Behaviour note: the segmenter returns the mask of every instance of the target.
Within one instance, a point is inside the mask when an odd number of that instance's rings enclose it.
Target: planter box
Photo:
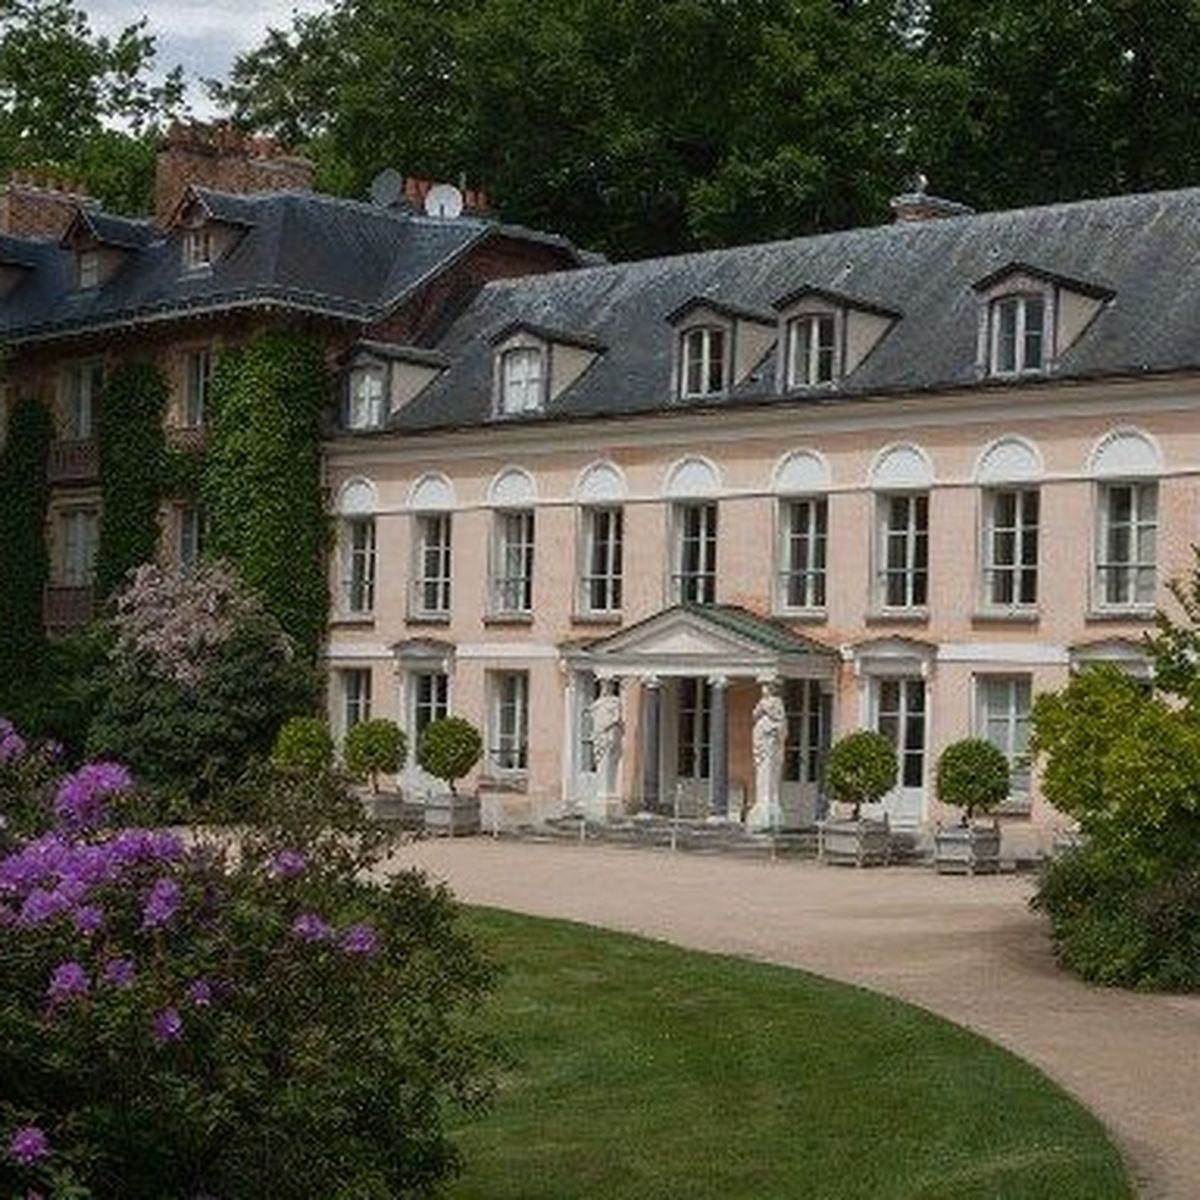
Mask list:
[[[434,836],[453,836],[479,834],[481,827],[479,795],[457,796],[447,793],[428,796],[424,806],[424,828],[427,833]]]
[[[1000,849],[1001,837],[999,825],[957,827],[939,830],[935,833],[935,867],[938,873],[975,875],[999,873],[1000,868]]]
[[[890,833],[887,821],[858,820],[827,820],[819,824],[819,857],[822,862],[831,865],[863,867],[888,864],[890,854]]]
[[[363,803],[367,814],[371,819],[383,822],[398,824],[401,828],[410,829],[420,828],[422,824],[422,807],[407,800],[401,791],[382,791],[374,794],[367,792],[362,794]]]

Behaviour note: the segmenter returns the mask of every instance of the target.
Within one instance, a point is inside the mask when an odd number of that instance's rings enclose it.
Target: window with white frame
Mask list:
[[[727,370],[727,335],[725,329],[715,326],[703,326],[686,330],[680,337],[680,391],[683,398],[695,398],[719,394],[725,391]]]
[[[186,428],[198,429],[204,425],[208,393],[212,370],[212,356],[209,348],[205,347],[189,351],[185,357],[185,388],[183,417]]]
[[[983,595],[986,606],[998,608],[1033,607],[1037,602],[1040,494],[1037,488],[994,488],[984,491],[984,536]]]
[[[523,671],[492,671],[492,696],[490,742],[490,760],[495,769],[503,772],[526,771],[528,764],[528,673]]]
[[[341,699],[340,718],[341,727],[340,731],[343,735],[359,723],[369,720],[371,716],[371,670],[367,668],[340,669],[337,673],[340,686]]]
[[[355,368],[349,373],[347,395],[346,426],[352,430],[376,429],[383,426],[385,418],[385,379],[383,367],[377,366],[363,366]]]
[[[801,610],[823,610],[826,605],[826,578],[828,523],[828,504],[824,497],[789,499],[781,502],[781,536],[780,603],[783,608]]]
[[[185,231],[183,239],[183,261],[184,269],[189,271],[200,270],[211,267],[214,257],[215,241],[212,229],[206,225],[201,225]]]
[[[59,584],[68,587],[87,587],[93,584],[99,537],[99,512],[93,508],[70,508],[62,511],[59,516]]]
[[[673,594],[676,602],[707,604],[716,603],[717,528],[717,504],[713,502],[680,502],[674,506],[674,551]]]
[[[991,303],[991,372],[995,375],[1011,375],[1043,371],[1046,361],[1047,321],[1047,307],[1045,298],[1039,294],[1020,294],[1002,297]]]
[[[582,612],[590,613],[618,613],[622,606],[623,564],[623,510],[617,506],[589,506],[582,510],[583,566],[580,603]]]
[[[815,783],[820,779],[825,738],[823,700],[820,680],[789,679],[784,682],[783,698],[787,722],[783,766],[783,779],[788,782]]]
[[[89,440],[95,435],[96,410],[103,384],[103,366],[98,360],[75,364],[68,372],[62,433],[64,440]]]
[[[1096,561],[1096,599],[1101,607],[1119,608],[1152,605],[1155,599],[1157,559],[1158,483],[1152,481],[1106,483],[1099,486]]]
[[[100,283],[100,253],[94,249],[86,249],[78,252],[77,259],[77,281],[79,290],[91,290],[97,288]]]
[[[501,357],[499,410],[502,415],[516,415],[540,411],[543,407],[547,382],[544,350],[540,347],[522,346],[506,350]]]
[[[448,615],[451,610],[451,580],[452,566],[451,543],[451,515],[447,513],[429,513],[416,516],[416,555],[414,589],[414,607],[418,616],[439,617]]]
[[[879,599],[883,608],[892,609],[924,608],[928,600],[928,520],[929,498],[927,493],[895,493],[878,496],[879,528]]]
[[[529,509],[499,511],[495,516],[494,567],[493,582],[493,611],[499,614],[529,614],[532,610],[534,555],[534,511]]]
[[[712,687],[706,678],[685,677],[679,680],[677,763],[677,774],[684,779],[708,779],[710,775],[711,745]]]
[[[1029,743],[1032,682],[1029,676],[994,677],[984,676],[977,679],[977,723],[979,735],[995,746],[1005,755],[1010,767],[1010,798],[1017,802],[1029,802],[1031,781],[1031,761]]]
[[[449,677],[444,671],[421,671],[412,674],[413,732],[413,744],[416,745],[427,726],[434,721],[446,717],[449,712]]]
[[[349,615],[368,615],[373,611],[374,603],[376,559],[376,530],[374,517],[346,517],[342,522],[341,562],[342,566],[342,612]]]
[[[179,504],[176,509],[176,563],[183,571],[189,571],[197,565],[203,552],[204,534],[204,517],[202,507],[194,504]]]
[[[810,314],[796,317],[788,322],[787,337],[788,385],[793,388],[817,386],[832,382],[835,376],[836,321],[832,314]]]

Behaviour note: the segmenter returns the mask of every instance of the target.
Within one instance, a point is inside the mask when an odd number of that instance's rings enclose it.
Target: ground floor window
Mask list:
[[[494,767],[502,771],[525,771],[528,765],[528,673],[521,671],[501,671],[492,673],[492,707],[490,727],[490,757]]]
[[[345,734],[358,723],[371,719],[371,672],[369,668],[341,669],[338,673],[341,704],[341,732]]]
[[[682,779],[708,779],[710,774],[712,689],[707,680],[699,678],[684,678],[679,681],[677,774]]]
[[[825,741],[823,698],[820,681],[789,679],[784,682],[783,697],[787,719],[787,730],[784,750],[783,779],[788,782],[815,783],[820,779],[822,754]]]
[[[923,786],[925,770],[926,717],[926,687],[923,679],[898,677],[877,679],[876,728],[895,745],[899,761],[899,782],[900,787],[916,789]]]
[[[447,674],[441,671],[428,671],[413,674],[413,720],[414,748],[427,726],[433,721],[447,716],[449,711],[449,682]]]
[[[1004,753],[1010,765],[1010,794],[1013,801],[1028,802],[1031,788],[1031,769],[1029,751],[1029,737],[1032,683],[1029,676],[982,677],[977,681],[978,695],[978,733]]]
[[[602,682],[591,672],[581,672],[578,678],[577,693],[579,718],[577,723],[578,735],[577,760],[580,774],[594,774],[597,770],[594,740],[594,727],[592,705],[602,694]]]

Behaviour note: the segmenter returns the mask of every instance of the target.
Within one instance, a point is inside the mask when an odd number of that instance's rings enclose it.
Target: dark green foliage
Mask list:
[[[978,738],[969,738],[953,743],[943,751],[937,763],[936,783],[938,798],[942,803],[963,809],[963,823],[967,825],[974,814],[987,812],[1007,799],[1010,789],[1010,772],[1008,762],[1003,753],[988,741]]]
[[[379,774],[394,774],[402,768],[407,758],[407,743],[404,732],[393,722],[385,718],[362,721],[353,726],[346,734],[343,746],[343,762],[352,779],[369,780],[372,791],[377,790]]]
[[[315,655],[325,630],[328,603],[325,557],[330,535],[321,490],[320,456],[321,416],[332,392],[319,346],[308,337],[274,332],[260,337],[220,357],[210,388],[210,424],[202,474],[202,496],[210,524],[209,553],[230,563],[311,660]]]
[[[0,711],[11,712],[30,699],[27,693],[44,652],[43,607],[45,589],[50,575],[46,532],[48,499],[47,460],[52,434],[52,419],[46,407],[37,399],[23,396],[14,403],[9,414],[6,440],[0,450]]]
[[[334,743],[327,721],[319,717],[297,716],[287,720],[279,730],[271,755],[271,763],[283,772],[302,776],[319,775],[329,770],[333,765]]]
[[[456,782],[470,772],[481,759],[483,748],[482,738],[478,729],[466,719],[458,716],[448,716],[431,721],[423,731],[417,745],[417,760],[420,767],[430,775],[447,783],[452,793],[456,791]]]
[[[164,497],[177,500],[196,501],[201,495],[204,458],[202,450],[169,448],[166,453],[163,477],[163,491]]]
[[[853,806],[855,820],[859,817],[862,804],[877,802],[895,785],[898,769],[898,762],[895,750],[889,739],[876,731],[860,730],[846,735],[837,741],[830,750],[826,767],[827,785],[831,794],[836,800]]]
[[[164,422],[169,390],[159,370],[152,363],[129,361],[116,366],[105,378],[99,411],[98,427],[102,505],[95,583],[100,597],[107,597],[135,567],[156,557],[160,535],[159,512],[164,490],[166,451]]]

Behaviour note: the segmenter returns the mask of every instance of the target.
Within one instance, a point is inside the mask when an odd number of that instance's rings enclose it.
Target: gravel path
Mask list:
[[[687,947],[725,952],[797,967],[904,998],[971,1028],[1036,1064],[1101,1117],[1122,1148],[1145,1198],[1200,1199],[1200,998],[1141,995],[1089,987],[1061,972],[1052,961],[1043,923],[1026,909],[1031,883],[1023,878],[945,878],[911,867],[860,872],[791,861],[775,863],[644,850],[468,840],[415,842],[396,855],[399,864],[421,866],[467,901],[533,914],[561,917],[668,940]]]

